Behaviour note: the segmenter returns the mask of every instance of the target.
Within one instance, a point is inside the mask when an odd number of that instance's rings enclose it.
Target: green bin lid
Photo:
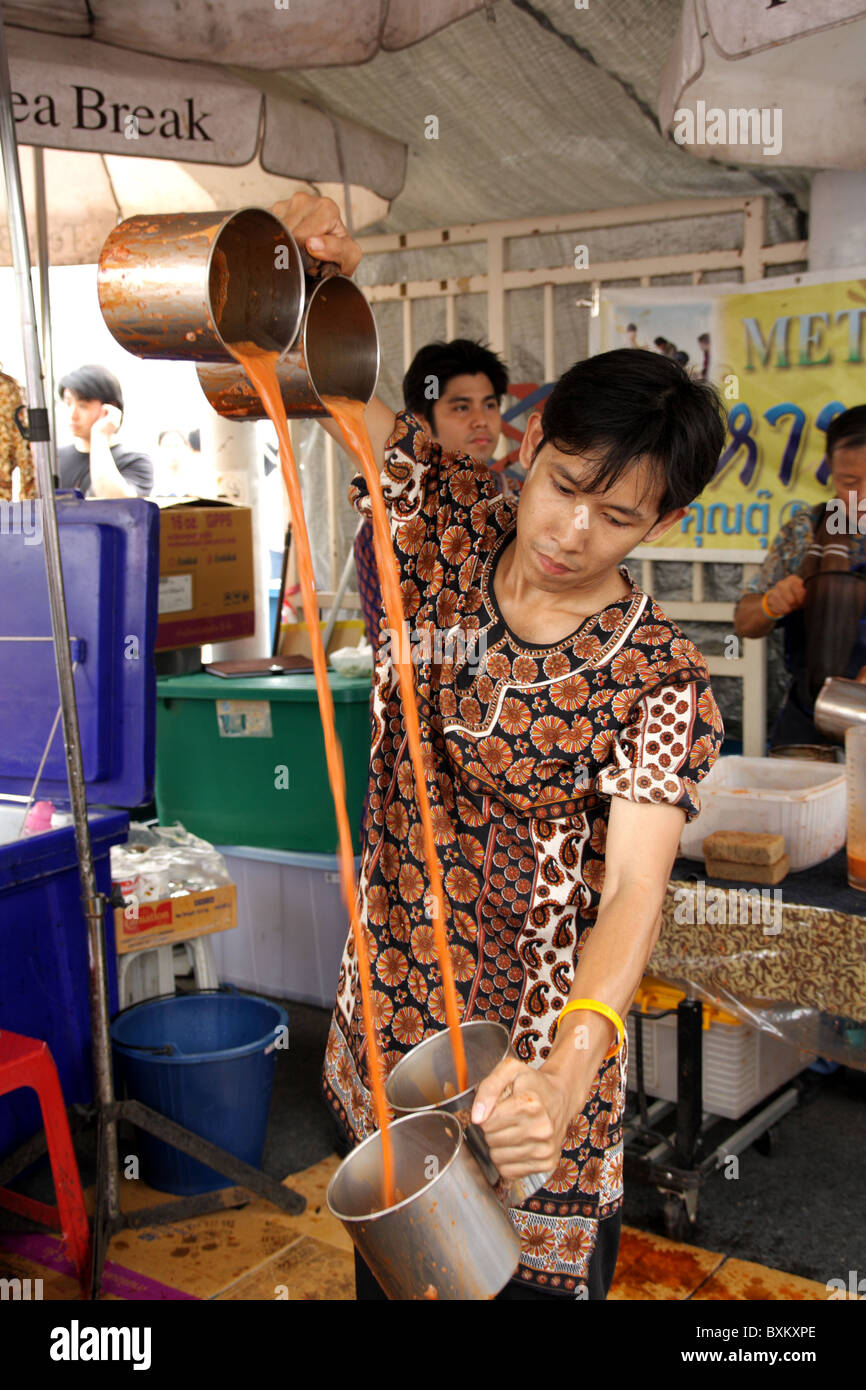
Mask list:
[[[225,678],[205,673],[160,677],[157,681],[157,699],[240,700],[266,700],[274,702],[298,702],[319,703],[313,671],[287,673],[283,675],[248,678]],[[354,703],[370,700],[371,676],[347,677],[329,670],[328,677],[334,703]]]

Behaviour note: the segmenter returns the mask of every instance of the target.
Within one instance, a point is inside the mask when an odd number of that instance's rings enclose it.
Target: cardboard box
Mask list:
[[[158,621],[155,650],[159,651],[226,641],[253,635],[255,627],[255,597],[251,509],[205,499],[156,499],[160,509],[160,549]]]
[[[281,628],[279,651],[280,656],[299,655],[312,656],[312,649],[307,622],[285,623]],[[357,646],[366,639],[366,629],[363,619],[344,619],[336,622],[325,654],[348,646]],[[327,620],[322,620],[319,625],[323,636]]]
[[[160,946],[210,933],[224,931],[237,926],[237,890],[235,884],[225,884],[204,891],[116,909],[114,914],[116,949],[119,954]]]

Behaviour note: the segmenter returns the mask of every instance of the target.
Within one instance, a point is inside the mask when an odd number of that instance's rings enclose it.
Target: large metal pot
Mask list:
[[[126,349],[139,357],[234,362],[227,343],[249,341],[266,350],[283,351],[295,342],[303,315],[305,291],[303,263],[296,243],[280,220],[262,209],[248,208],[233,212],[205,212],[132,217],[119,224],[107,237],[100,256],[97,283],[101,311],[111,334]]]
[[[462,1115],[471,1111],[478,1085],[506,1056],[518,1060],[505,1026],[495,1021],[475,1020],[460,1025],[467,1065],[467,1088],[458,1094],[456,1090],[456,1072],[449,1031],[445,1030],[417,1044],[393,1068],[386,1081],[386,1099],[397,1114],[416,1114],[436,1110]],[[519,1179],[505,1180],[503,1197],[509,1206],[519,1206],[543,1186],[549,1174],[531,1174]],[[491,1181],[496,1185],[501,1182],[480,1127],[470,1124],[465,1125],[467,1142]]]
[[[396,1188],[405,1195],[391,1207],[383,1208],[382,1145],[379,1131],[364,1141],[345,1158],[330,1182],[327,1194],[328,1209],[341,1221],[366,1263],[390,1299],[484,1300],[494,1298],[516,1271],[520,1253],[520,1237],[466,1145],[460,1123],[451,1115],[433,1111],[401,1118],[389,1126],[394,1151]]]
[[[854,725],[866,723],[866,684],[857,681],[830,676],[824,682],[815,703],[814,721],[818,729],[826,735],[843,740],[846,730]]]
[[[372,310],[361,290],[348,278],[336,273],[318,282],[307,279],[307,305],[298,344],[282,354],[276,366],[285,414],[290,418],[321,417],[329,414],[324,397],[341,397],[367,404],[373,395],[378,375],[380,357],[378,335]],[[208,363],[197,368],[200,384],[212,408],[225,417],[237,420],[266,419],[264,404],[241,366],[236,361]]]

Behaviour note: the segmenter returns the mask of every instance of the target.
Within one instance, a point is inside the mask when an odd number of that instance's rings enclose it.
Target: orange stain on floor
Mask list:
[[[170,1225],[123,1231],[112,1238],[107,1257],[115,1264],[197,1298],[225,1301],[354,1301],[353,1245],[341,1224],[327,1211],[326,1188],[340,1161],[334,1154],[312,1167],[284,1180],[308,1200],[303,1214],[293,1217],[256,1198],[241,1208],[227,1209]],[[617,1268],[609,1299],[613,1301],[710,1301],[827,1300],[827,1287],[817,1282],[624,1226],[622,1233]],[[62,1302],[80,1297],[76,1280],[3,1248],[0,1234],[0,1279],[42,1279],[42,1298]],[[178,1199],[154,1191],[139,1181],[121,1184],[121,1201],[125,1211]],[[85,1194],[89,1208],[92,1203],[92,1190]]]
[[[730,1301],[735,1300],[758,1301],[781,1300],[785,1301],[826,1300],[828,1296],[826,1285],[811,1280],[749,1262],[729,1258],[716,1273],[694,1296],[695,1301]]]

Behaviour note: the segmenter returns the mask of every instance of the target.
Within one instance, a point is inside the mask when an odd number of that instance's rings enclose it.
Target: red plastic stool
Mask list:
[[[0,1187],[0,1206],[48,1226],[60,1226],[68,1256],[74,1265],[84,1296],[89,1290],[91,1255],[90,1230],[59,1077],[50,1050],[45,1042],[4,1030],[0,1034],[0,1095],[28,1086],[36,1091],[41,1109],[57,1201],[55,1207]]]

